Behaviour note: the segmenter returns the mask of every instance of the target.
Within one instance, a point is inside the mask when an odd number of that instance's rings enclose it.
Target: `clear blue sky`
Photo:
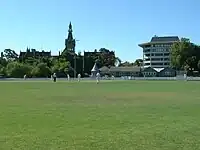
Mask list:
[[[67,36],[68,25],[71,20],[74,32],[74,36],[77,40],[81,40],[77,44],[76,51],[91,51],[104,47],[115,51],[117,56],[124,60],[132,61],[142,56],[142,51],[138,44],[140,43],[149,41],[153,35],[163,36],[166,35],[177,35],[180,37],[187,37],[196,43],[200,43],[200,22],[199,18],[200,12],[200,0],[0,0],[0,51],[2,51],[6,48],[10,48],[16,50],[17,52],[25,50],[27,46],[38,49],[50,50],[57,55],[59,50],[63,50],[64,46],[64,40]]]

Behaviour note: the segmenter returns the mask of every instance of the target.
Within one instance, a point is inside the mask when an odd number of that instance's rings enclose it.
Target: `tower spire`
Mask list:
[[[76,45],[75,40],[73,37],[72,31],[73,33],[72,29],[72,25],[71,20],[69,24],[68,35],[67,39],[65,39],[65,50],[73,52],[75,52],[75,43]]]
[[[73,37],[72,32],[73,32],[72,29],[72,25],[70,21],[68,32],[68,40],[73,40]]]
[[[69,29],[70,30],[72,31],[72,25],[70,20]]]

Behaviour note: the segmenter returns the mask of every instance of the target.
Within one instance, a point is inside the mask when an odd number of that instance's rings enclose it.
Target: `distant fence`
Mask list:
[[[183,76],[179,76],[175,77],[119,77],[112,79],[113,78],[108,78],[102,77],[101,80],[167,80],[165,81],[170,80],[185,80]],[[22,78],[0,78],[0,81],[21,81],[25,79]],[[48,78],[28,78],[25,80],[32,81],[44,81],[46,80],[47,81],[52,79]],[[192,81],[200,81],[200,77],[187,77],[187,80]],[[80,80],[95,80],[95,78],[83,78]],[[67,78],[58,78],[59,81],[67,81]],[[72,78],[69,80],[77,80],[77,78]]]
[[[140,78],[135,78],[135,80],[186,80],[186,79],[183,78],[185,77],[138,77]],[[194,81],[198,81],[199,80],[200,82],[200,77],[187,77],[187,81],[188,80]]]
[[[115,80],[167,80],[165,81],[170,80],[186,80],[183,76],[177,76],[175,77],[127,77],[115,78]],[[187,80],[191,81],[200,81],[200,77],[187,77]]]

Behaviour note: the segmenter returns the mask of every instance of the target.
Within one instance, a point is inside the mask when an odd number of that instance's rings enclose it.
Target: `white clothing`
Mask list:
[[[70,78],[69,73],[67,76],[69,82]]]
[[[26,75],[24,75],[24,81],[26,79]]]
[[[100,79],[100,73],[97,73],[96,76],[96,82],[99,83]]]
[[[184,79],[187,80],[187,74],[184,74]]]
[[[54,72],[53,77],[54,78],[56,78],[56,74]]]
[[[78,80],[80,83],[81,74],[78,74]]]
[[[115,78],[113,74],[111,78],[112,78],[113,81]]]

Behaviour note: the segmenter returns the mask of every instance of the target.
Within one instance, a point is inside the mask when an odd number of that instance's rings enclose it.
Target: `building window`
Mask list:
[[[155,56],[163,56],[163,54],[161,53],[157,53],[159,54],[155,54]]]
[[[163,63],[152,63],[152,65],[163,65]]]
[[[150,52],[150,49],[144,49],[144,52]]]
[[[164,53],[164,56],[169,56],[169,53]]]
[[[146,58],[145,61],[150,61],[150,58]]]
[[[169,63],[164,63],[164,65],[169,65]]]
[[[169,61],[169,58],[164,58],[165,61]]]
[[[171,72],[167,72],[169,71],[165,72],[165,75],[169,75],[167,76],[171,75]]]
[[[146,57],[149,57],[150,55],[151,54],[146,54]]]
[[[153,58],[150,60],[155,61],[162,61],[164,59],[162,58]]]

